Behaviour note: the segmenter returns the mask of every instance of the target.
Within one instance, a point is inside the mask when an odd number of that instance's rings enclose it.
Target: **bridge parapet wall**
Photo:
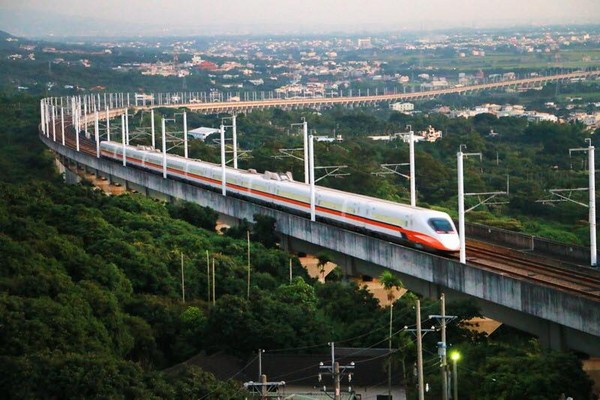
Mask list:
[[[363,261],[391,269],[437,286],[458,292],[526,314],[562,325],[590,335],[600,336],[600,309],[597,302],[590,299],[488,271],[474,266],[461,264],[455,260],[417,251],[395,244],[318,222],[312,222],[307,218],[264,207],[187,184],[137,169],[124,167],[118,163],[89,156],[64,147],[48,138],[42,136],[42,140],[51,148],[63,156],[111,177],[115,177],[172,197],[194,202],[203,206],[208,206],[223,214],[252,221],[255,214],[269,215],[277,220],[277,230],[281,233]],[[600,354],[600,344],[596,354]]]
[[[493,243],[519,250],[532,251],[575,263],[590,265],[590,248],[582,246],[569,245],[559,242],[526,234],[488,226],[479,224],[469,223],[465,226],[467,237],[477,238],[481,238]]]

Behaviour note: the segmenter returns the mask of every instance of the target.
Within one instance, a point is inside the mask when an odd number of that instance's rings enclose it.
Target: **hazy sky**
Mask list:
[[[58,21],[63,28],[86,34],[86,20],[90,21],[88,29],[96,31],[98,23],[106,22],[126,24],[128,32],[141,34],[156,33],[157,29],[165,31],[193,30],[195,34],[208,30],[222,32],[245,32],[250,26],[257,32],[296,32],[308,29],[320,32],[333,30],[344,31],[379,31],[383,29],[441,29],[455,27],[479,27],[521,24],[534,25],[554,23],[600,23],[600,0],[253,0],[0,0],[0,29],[24,32],[55,28]],[[24,17],[28,14],[32,17],[29,21]]]

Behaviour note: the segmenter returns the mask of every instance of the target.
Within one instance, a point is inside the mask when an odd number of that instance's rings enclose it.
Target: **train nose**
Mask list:
[[[458,235],[456,234],[449,234],[445,235],[440,235],[440,240],[444,247],[449,251],[459,251],[460,249],[460,240]]]

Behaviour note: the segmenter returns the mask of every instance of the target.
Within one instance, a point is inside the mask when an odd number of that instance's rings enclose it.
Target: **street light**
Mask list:
[[[458,400],[458,385],[457,366],[457,362],[461,357],[460,353],[456,351],[453,351],[450,355],[450,357],[453,362],[453,400]]]

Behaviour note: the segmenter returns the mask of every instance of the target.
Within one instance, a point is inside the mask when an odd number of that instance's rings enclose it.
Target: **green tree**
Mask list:
[[[403,287],[402,281],[390,271],[386,270],[380,275],[379,280],[382,286],[386,292],[388,301],[392,304],[394,301],[394,291],[399,289]]]
[[[277,244],[279,242],[279,238],[275,232],[275,228],[276,220],[271,217],[257,214],[253,216],[255,222],[252,228],[251,238],[253,241],[257,241],[261,243],[267,248],[274,248]]]

